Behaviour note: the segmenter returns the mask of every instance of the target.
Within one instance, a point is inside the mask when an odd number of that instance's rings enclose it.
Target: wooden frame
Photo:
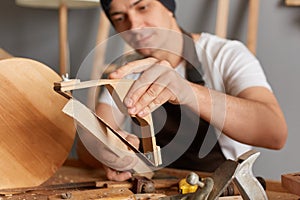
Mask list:
[[[73,97],[67,92],[70,91],[80,89],[93,87],[102,85],[106,86],[111,95],[119,109],[123,113],[127,113],[125,108],[122,102],[133,82],[133,80],[123,80],[125,79],[116,80],[104,79],[81,82],[77,78],[72,80],[59,82],[54,83],[54,89],[61,94],[66,97],[71,99]],[[152,117],[153,116],[149,115],[147,117],[141,118],[137,116],[131,116],[137,119],[141,126],[142,138],[142,142],[144,153],[143,151],[145,157],[152,165],[156,167],[162,163],[160,151],[160,147],[156,145],[156,143],[153,126]],[[100,118],[94,114],[99,120],[102,123],[107,127],[107,131],[115,135],[121,139],[119,134],[112,128]],[[121,141],[124,143],[136,152],[139,153],[137,149],[127,144],[126,141]],[[94,125],[86,125],[87,128],[93,126],[95,126]]]

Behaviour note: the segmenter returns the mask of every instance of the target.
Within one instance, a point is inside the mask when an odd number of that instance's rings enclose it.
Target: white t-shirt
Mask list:
[[[195,43],[196,51],[200,62],[201,62],[203,74],[203,78],[205,82],[205,86],[214,90],[225,93],[229,95],[235,96],[247,88],[255,86],[260,86],[265,87],[271,90],[271,88],[267,81],[261,65],[255,56],[247,49],[242,42],[224,39],[208,33],[201,33],[200,38]],[[217,129],[214,130],[218,138],[219,144],[225,157],[228,159],[235,159],[239,156],[252,148],[251,146],[243,144],[231,139]],[[109,93],[105,89],[99,100],[101,102],[116,106],[113,101]],[[185,77],[184,63],[182,62],[175,69],[179,74]],[[139,75],[136,74],[129,77],[133,79],[137,79]]]

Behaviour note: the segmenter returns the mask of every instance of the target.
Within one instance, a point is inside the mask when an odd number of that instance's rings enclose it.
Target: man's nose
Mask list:
[[[135,29],[142,28],[143,26],[143,18],[140,16],[135,15],[137,14],[131,13],[133,14],[129,14],[128,16],[130,23],[130,30]]]

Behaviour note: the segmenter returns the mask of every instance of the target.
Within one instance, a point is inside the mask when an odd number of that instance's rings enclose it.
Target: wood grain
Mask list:
[[[283,174],[281,177],[282,186],[292,193],[295,194],[300,195],[300,172],[297,173]]]
[[[73,120],[61,111],[67,100],[53,90],[53,82],[57,81],[61,78],[55,72],[45,65],[39,62],[30,59],[22,58],[11,58],[0,61],[0,153],[1,157],[0,168],[0,189],[22,187],[38,186],[54,174],[67,158],[75,137],[75,130]]]

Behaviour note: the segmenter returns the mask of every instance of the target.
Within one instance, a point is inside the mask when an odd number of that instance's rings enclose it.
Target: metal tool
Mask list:
[[[268,199],[264,189],[256,177],[254,177],[252,170],[253,165],[260,153],[255,151],[250,151],[240,156],[238,160],[239,164],[234,177],[234,181],[238,188],[244,200],[245,199],[250,200],[255,199],[266,200]]]
[[[266,200],[268,199],[264,189],[262,185],[253,174],[252,167],[256,159],[260,153],[256,151],[252,150],[242,155],[235,161],[231,160],[227,160],[217,168],[217,169],[212,175],[212,176],[201,179],[201,181],[193,174],[188,175],[187,179],[190,184],[196,184],[196,183],[200,186],[197,191],[193,193],[170,196],[160,198],[160,200],[217,200],[232,181],[236,184],[243,199],[248,200]]]

